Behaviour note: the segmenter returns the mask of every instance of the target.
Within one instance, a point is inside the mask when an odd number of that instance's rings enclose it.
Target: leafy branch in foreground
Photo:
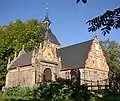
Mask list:
[[[81,0],[85,5],[87,2],[87,0]],[[78,3],[81,1],[79,0],[75,1]]]
[[[103,35],[106,36],[104,35],[109,34],[112,29],[119,29],[120,27],[120,7],[117,8],[113,10],[108,10],[103,14],[96,17],[92,19],[87,21],[88,26],[89,24],[88,30],[89,32],[93,32],[99,30],[97,29],[101,29]],[[80,1],[85,4],[87,3],[87,0],[76,0],[76,3],[79,3]]]
[[[93,19],[88,21],[87,23],[89,26],[88,30],[89,32],[93,32],[99,29],[101,29],[103,35],[106,36],[104,35],[109,34],[112,29],[119,29],[120,27],[120,6],[119,8],[112,10],[114,11],[108,10],[103,14],[97,17],[93,18]]]

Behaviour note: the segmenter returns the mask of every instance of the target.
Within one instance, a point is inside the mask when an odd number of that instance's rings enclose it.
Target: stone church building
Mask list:
[[[47,15],[43,21],[43,22],[47,24],[48,27],[45,33],[45,38],[43,43],[40,43],[39,49],[36,49],[32,51],[28,52],[25,51],[23,45],[22,49],[16,57],[16,54],[14,58],[12,61],[8,60],[8,63],[7,68],[8,72],[6,76],[6,86],[19,85],[33,85],[42,82],[47,82],[54,81],[58,78],[63,78],[68,79],[79,78],[80,82],[80,84],[89,84],[89,81],[94,81],[92,82],[99,81],[103,81],[108,79],[108,75],[109,69],[105,58],[97,37],[94,37],[93,39],[80,43],[61,48],[59,42],[56,37],[52,32],[50,28],[51,22],[48,17]]]

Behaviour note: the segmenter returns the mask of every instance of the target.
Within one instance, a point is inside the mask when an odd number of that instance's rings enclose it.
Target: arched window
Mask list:
[[[44,71],[43,76],[43,80],[44,82],[48,82],[52,81],[52,73],[50,68],[46,68]]]

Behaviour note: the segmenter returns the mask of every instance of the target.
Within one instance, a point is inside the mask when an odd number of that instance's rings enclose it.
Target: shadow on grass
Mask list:
[[[120,101],[120,93],[108,92],[110,93],[105,94],[103,98],[102,97],[102,101]]]

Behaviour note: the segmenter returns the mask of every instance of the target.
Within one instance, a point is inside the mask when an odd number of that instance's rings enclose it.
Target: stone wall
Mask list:
[[[66,79],[71,79],[71,73],[70,75],[71,69],[67,70],[64,70],[60,71],[60,77]],[[84,73],[84,69],[82,67],[80,70],[79,68],[80,74],[80,84],[84,84],[85,83],[84,80],[85,76]]]
[[[19,85],[28,85],[35,84],[35,71],[34,67],[30,66],[25,66],[27,67],[18,67],[15,69],[9,70],[7,75],[6,78],[6,86]]]
[[[59,45],[54,44],[50,42],[49,43],[49,39],[48,41],[44,41],[43,47],[41,47],[41,49],[36,56],[36,66],[35,64],[36,71],[37,75],[36,73],[37,79],[36,78],[37,83],[44,81],[43,80],[43,78],[44,74],[43,74],[45,69],[48,68],[51,70],[52,74],[52,81],[55,81],[58,76],[59,78],[60,66],[60,57],[58,56],[57,49],[59,49]]]
[[[69,79],[71,79],[70,71],[72,70],[63,70],[61,71],[60,72],[60,78]]]
[[[92,81],[96,86],[97,82],[98,80],[102,85],[105,84],[106,80],[107,78],[108,80],[108,76],[109,68],[107,64],[106,60],[103,54],[103,52],[99,44],[99,42],[97,38],[95,37],[91,46],[90,50],[88,54],[88,57],[85,62],[85,67],[80,69],[78,70],[80,70],[80,74],[81,84],[91,84]],[[63,78],[67,79],[71,79],[70,71],[72,70],[65,70],[60,72],[60,77]]]
[[[100,80],[98,81],[108,79],[108,76],[109,68],[107,64],[106,60],[103,54],[103,52],[101,46],[100,46],[97,38],[96,37],[93,41],[93,43],[91,47],[90,51],[88,55],[88,57],[85,63],[85,80],[89,80],[94,81]]]

